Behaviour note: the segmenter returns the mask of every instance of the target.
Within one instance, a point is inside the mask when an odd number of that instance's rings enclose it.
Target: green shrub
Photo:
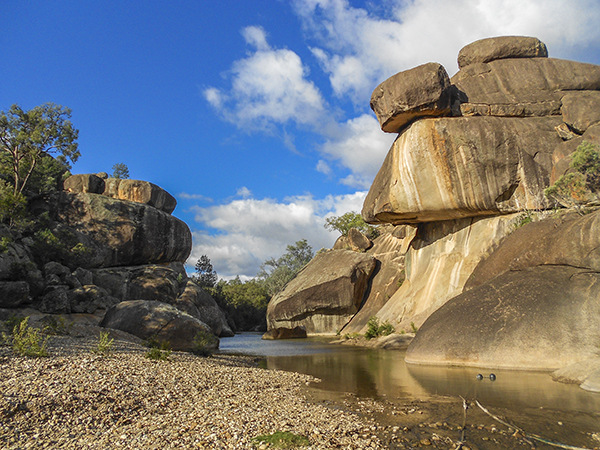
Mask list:
[[[200,331],[195,337],[193,341],[193,349],[192,353],[201,356],[211,356],[213,353],[213,349],[218,339],[213,335],[206,332]]]
[[[561,176],[551,187],[547,188],[544,192],[547,198],[552,199],[566,207],[577,207],[581,204],[586,202],[592,193],[597,193],[600,189],[600,154],[598,146],[585,141],[576,148],[576,150],[572,155],[570,166],[573,172]]]
[[[411,328],[413,333],[417,333],[418,329],[415,325],[414,322],[411,322]]]
[[[92,349],[93,353],[103,356],[107,356],[112,350],[114,339],[111,338],[109,339],[110,332],[100,332],[98,340],[96,347]]]
[[[5,236],[0,238],[0,254],[7,252],[10,246],[10,244],[14,241],[9,237],[7,237]]]
[[[253,445],[258,446],[264,443],[269,444],[270,448],[292,449],[295,448],[310,445],[310,441],[304,436],[298,435],[288,432],[277,431],[277,432],[271,434],[258,436],[252,439]]]
[[[365,334],[365,338],[369,340],[375,338],[382,336],[387,336],[391,334],[395,331],[395,328],[387,321],[381,324],[380,325],[379,321],[377,317],[373,316],[369,320],[367,324],[367,330]]]
[[[144,343],[150,349],[146,352],[145,356],[147,359],[159,361],[168,361],[171,354],[170,344],[168,341],[164,341],[159,340],[156,336],[153,336]]]
[[[69,335],[73,324],[72,322],[68,322],[61,316],[52,316],[48,315],[42,319],[42,323],[45,325],[43,330],[46,334],[55,335]]]
[[[29,326],[28,325],[29,316],[25,318],[19,321],[12,330],[12,335],[3,334],[4,341],[5,340],[12,343],[13,351],[20,356],[37,357],[49,356],[46,347],[48,338],[41,335],[40,331]]]

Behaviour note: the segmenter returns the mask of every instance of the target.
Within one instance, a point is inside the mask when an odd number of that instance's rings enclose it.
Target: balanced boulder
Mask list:
[[[458,56],[458,65],[461,69],[469,65],[477,63],[485,63],[499,59],[518,58],[547,57],[548,53],[546,45],[538,39],[534,37],[514,36],[502,36],[490,38],[482,39],[469,44],[461,49]]]
[[[450,115],[452,111],[452,90],[449,78],[444,67],[436,63],[429,63],[399,73],[381,83],[374,91],[371,97],[370,105],[377,117],[383,131],[392,133],[397,132],[413,120],[420,117],[436,117]]]
[[[154,184],[146,181],[125,179],[109,178],[105,181],[105,190],[101,193],[112,198],[146,204],[154,207],[169,214],[173,212],[177,204],[176,199],[165,190]]]
[[[372,185],[363,205],[362,216],[368,223],[414,223],[517,212],[526,209],[544,209],[550,205],[543,192],[548,185],[554,148],[562,141],[554,129],[561,121],[560,117],[529,118],[463,117],[457,118],[423,119],[414,123],[396,139]]]
[[[496,60],[486,63],[478,63],[467,66],[452,77],[451,82],[466,96],[459,106],[463,115],[514,116],[518,117],[560,115],[561,99],[566,91],[589,90],[600,90],[600,66],[566,60],[547,58],[518,58]]]
[[[291,328],[302,325],[309,334],[326,333],[332,334],[342,329],[361,306],[370,279],[376,265],[376,260],[371,255],[345,250],[332,250],[319,254],[278,294],[270,301],[267,311],[268,330],[282,327]]]

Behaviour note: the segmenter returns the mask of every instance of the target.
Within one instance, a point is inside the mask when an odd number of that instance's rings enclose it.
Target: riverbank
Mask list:
[[[33,448],[172,448],[239,449],[253,448],[253,437],[278,431],[287,431],[307,437],[311,443],[310,449],[387,449],[423,447],[454,448],[461,437],[464,410],[459,399],[441,397],[433,400],[376,400],[359,398],[352,395],[341,396],[312,388],[319,384],[316,378],[296,373],[262,369],[256,357],[218,354],[208,359],[174,351],[168,361],[152,361],[144,357],[147,349],[135,342],[117,339],[110,355],[102,357],[90,352],[97,344],[98,327],[87,327],[87,334],[74,329],[69,336],[54,336],[49,343],[50,357],[36,359],[15,357],[8,347],[0,347],[0,447],[10,449]],[[466,447],[472,449],[519,448],[528,443],[521,435],[495,422],[476,408],[469,408],[466,424]],[[593,447],[593,433],[582,430],[577,441],[568,443]]]

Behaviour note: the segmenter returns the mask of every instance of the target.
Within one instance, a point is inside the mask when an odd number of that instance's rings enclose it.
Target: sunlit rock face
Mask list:
[[[463,47],[460,51],[457,60],[459,68],[463,68],[469,65],[477,63],[485,63],[496,60],[505,59],[523,58],[544,57],[548,57],[548,51],[546,45],[538,39],[534,37],[518,36],[501,36],[478,40]]]
[[[562,142],[555,129],[562,121],[559,117],[531,118],[469,117],[471,118],[456,118],[422,119],[414,123],[396,139],[375,179],[363,206],[362,215],[369,223],[415,223],[446,220],[468,217],[511,213],[528,209],[543,209],[550,206],[542,191],[547,187],[552,164],[552,153],[557,145]]]
[[[361,306],[370,279],[376,265],[376,259],[367,254],[346,250],[331,250],[319,254],[278,294],[269,303],[267,313],[268,329],[304,327],[309,334],[334,334],[343,328]]]
[[[600,66],[548,58],[546,46],[534,37],[503,37],[478,41],[462,49],[459,56],[460,71],[450,79],[454,95],[450,113],[429,107],[428,113],[403,122],[406,113],[398,108],[399,133],[371,187],[361,212],[368,223],[412,226],[415,230],[403,255],[404,279],[388,301],[376,304],[370,295],[355,318],[372,314],[396,327],[396,332],[420,328],[407,354],[407,361],[414,363],[537,369],[554,369],[596,357],[600,318],[598,249],[600,245],[597,214],[555,216],[553,203],[545,197],[544,190],[569,171],[572,154],[582,142],[600,143]],[[390,87],[387,93],[379,93],[387,105],[404,102],[413,87],[409,82],[402,93],[401,74],[378,88]],[[366,326],[354,319],[345,329],[364,332]],[[384,123],[394,123],[392,107]]]
[[[54,217],[61,227],[67,227],[87,247],[93,250],[89,256],[86,267],[107,267],[178,261],[185,262],[191,250],[191,232],[186,224],[172,215],[145,204],[118,200],[100,194],[81,193],[77,194],[61,192],[52,196],[48,203]]]

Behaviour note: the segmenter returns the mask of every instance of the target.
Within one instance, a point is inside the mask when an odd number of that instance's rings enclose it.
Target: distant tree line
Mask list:
[[[285,253],[279,259],[271,258],[263,263],[256,277],[247,281],[241,281],[239,277],[228,281],[218,280],[218,276],[212,265],[208,256],[204,255],[197,261],[195,268],[196,273],[192,277],[202,288],[209,292],[222,309],[228,314],[238,331],[247,331],[255,329],[266,330],[266,310],[270,299],[283,289],[313,257],[314,253],[311,246],[307,242],[305,238],[292,245],[288,245]]]

